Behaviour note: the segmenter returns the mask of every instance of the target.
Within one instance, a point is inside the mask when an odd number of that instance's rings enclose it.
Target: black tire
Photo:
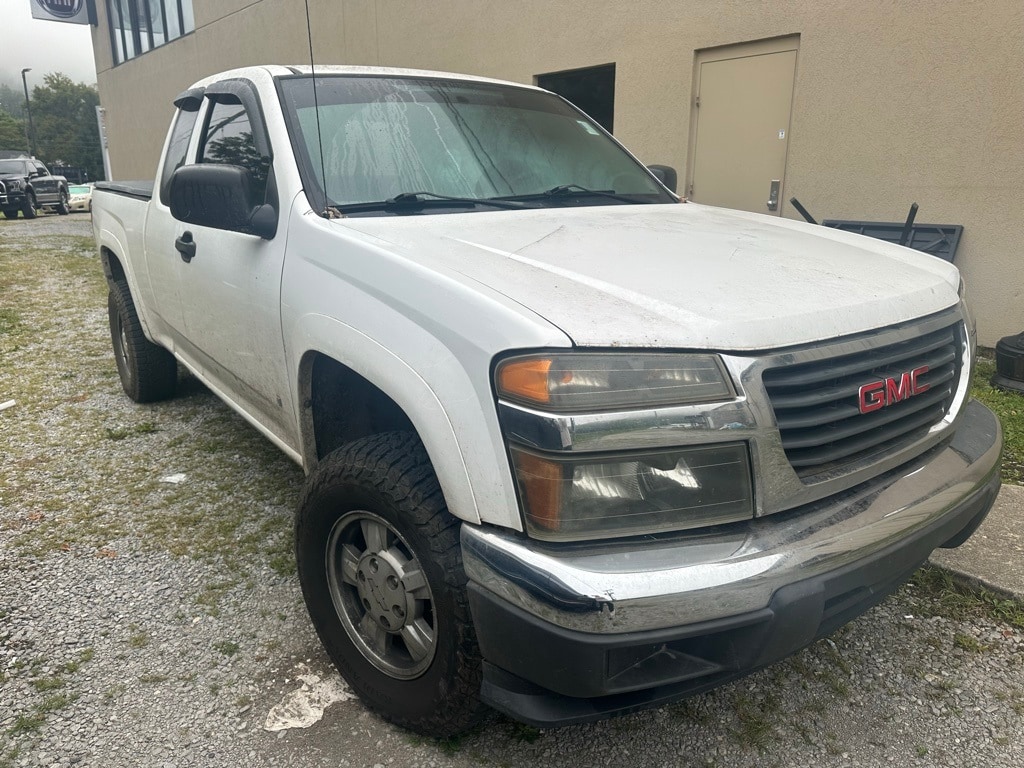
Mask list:
[[[327,455],[308,479],[296,516],[296,553],[299,578],[309,614],[327,652],[364,704],[390,721],[414,731],[436,737],[450,737],[475,725],[485,709],[478,697],[482,673],[480,655],[470,613],[459,536],[460,524],[448,511],[426,451],[416,436],[408,433],[386,433],[352,442]]]
[[[62,189],[59,194],[59,200],[55,210],[60,215],[67,215],[70,213],[69,198],[68,192]]]
[[[177,380],[177,363],[172,354],[162,347],[148,340],[143,331],[128,286],[124,281],[111,284],[108,295],[108,315],[115,360],[123,388],[128,397],[138,403],[152,402],[166,399],[173,396]]]
[[[16,209],[4,209],[3,212],[4,216],[8,219],[17,219],[19,212],[19,210],[15,208]]]
[[[27,192],[25,202],[22,208],[22,213],[26,219],[36,219],[37,213],[34,195],[30,192]]]

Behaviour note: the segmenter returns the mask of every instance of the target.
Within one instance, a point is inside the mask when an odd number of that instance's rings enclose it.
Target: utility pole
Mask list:
[[[30,68],[23,68],[21,72],[23,83],[26,105],[27,122],[26,125],[26,141],[28,145],[29,155],[34,156],[33,142],[34,138],[34,128],[32,122],[29,95],[27,84],[26,73],[33,70]]]

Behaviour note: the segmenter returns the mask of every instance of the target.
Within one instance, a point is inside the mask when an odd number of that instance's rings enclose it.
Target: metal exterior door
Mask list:
[[[696,202],[776,215],[781,211],[797,53],[797,38],[765,41],[698,52],[696,60],[694,114],[691,131],[690,174],[687,195]]]

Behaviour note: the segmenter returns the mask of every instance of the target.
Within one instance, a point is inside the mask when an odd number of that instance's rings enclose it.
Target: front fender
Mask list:
[[[302,358],[308,359],[310,352],[319,352],[348,367],[392,398],[412,422],[429,455],[450,511],[457,517],[468,522],[478,523],[489,515],[481,515],[481,509],[507,507],[508,497],[496,488],[490,490],[491,499],[480,499],[474,489],[474,481],[487,474],[489,464],[490,486],[500,485],[495,478],[495,461],[508,468],[504,455],[495,456],[487,434],[479,421],[473,426],[458,433],[447,409],[430,382],[394,353],[358,330],[335,319],[320,314],[308,314],[298,319],[294,328],[292,349],[303,349]],[[455,365],[444,365],[445,394],[462,402],[463,423],[472,417],[473,404],[478,402],[467,374]],[[317,457],[308,403],[299,402],[297,415],[303,435],[305,469],[310,470]],[[295,360],[295,380],[301,379],[299,361]],[[503,524],[510,524],[505,515],[499,515]],[[476,459],[469,463],[467,456]]]

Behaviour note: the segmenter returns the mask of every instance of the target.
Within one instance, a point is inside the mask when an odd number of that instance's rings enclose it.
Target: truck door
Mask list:
[[[35,193],[37,204],[49,204],[58,200],[58,182],[41,163],[34,161],[30,163],[30,170],[32,178],[32,186]]]
[[[193,94],[184,93],[174,102],[178,108],[165,149],[158,187],[154,191],[145,226],[145,253],[149,292],[144,301],[162,320],[171,338],[171,345],[175,351],[179,351],[185,331],[178,280],[181,276],[181,258],[173,244],[184,228],[173,218],[169,208],[170,178],[174,171],[187,161],[203,99],[201,91]]]
[[[184,330],[177,351],[227,397],[255,417],[292,448],[298,444],[289,387],[280,318],[280,287],[286,238],[284,228],[270,241],[256,236],[175,221],[175,241],[166,245],[177,258],[178,281]],[[248,169],[260,195],[269,201],[276,200],[272,150],[255,87],[243,80],[234,80],[207,87],[195,162],[235,165]]]

